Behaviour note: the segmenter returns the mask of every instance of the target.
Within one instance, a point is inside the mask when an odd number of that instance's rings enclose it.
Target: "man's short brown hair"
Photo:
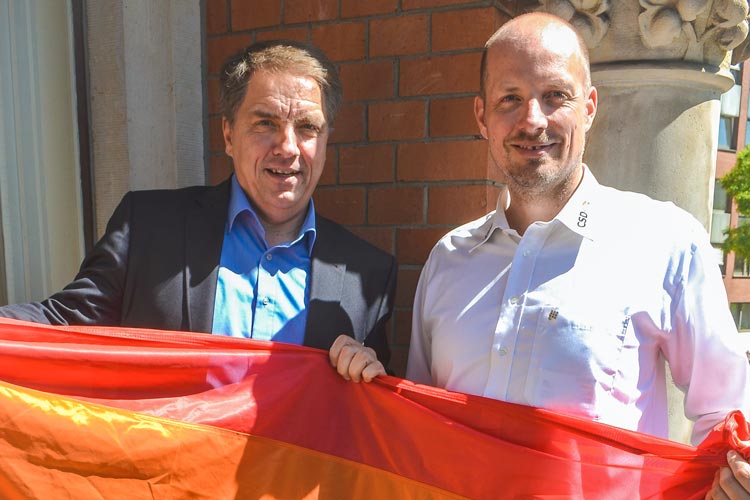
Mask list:
[[[238,110],[245,96],[249,80],[256,71],[285,72],[314,79],[320,87],[322,93],[325,117],[329,124],[333,122],[342,99],[342,88],[336,68],[320,49],[311,44],[289,40],[271,40],[252,44],[226,60],[221,69],[220,78],[220,100],[222,115],[233,125]]]

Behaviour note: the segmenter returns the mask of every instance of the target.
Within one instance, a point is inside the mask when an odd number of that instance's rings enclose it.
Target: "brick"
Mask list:
[[[381,144],[352,147],[342,147],[340,162],[340,180],[341,184],[387,182],[392,181],[394,177],[394,146],[389,144]]]
[[[394,253],[395,231],[394,229],[383,227],[377,227],[359,226],[349,228],[354,234],[367,241],[377,247],[387,252],[392,254]]]
[[[358,104],[343,104],[340,109],[333,125],[334,129],[329,139],[330,143],[342,143],[362,141],[365,137],[365,109],[364,105]]]
[[[413,306],[414,298],[420,274],[420,270],[410,269],[400,269],[398,273],[398,282],[395,306],[398,307],[412,308]]]
[[[329,20],[336,18],[338,7],[338,0],[285,0],[284,19],[285,24],[289,24],[318,21]]]
[[[476,92],[479,88],[479,72],[481,56],[480,51],[476,53],[423,57],[412,59],[401,59],[400,67],[399,95],[403,96],[471,92]]]
[[[220,154],[212,154],[209,158],[209,185],[216,185],[227,179],[233,173],[233,166],[231,158],[222,153]]]
[[[322,174],[318,182],[318,186],[331,185],[335,185],[337,182],[337,172],[338,168],[337,149],[335,146],[328,146],[326,152],[326,160]]]
[[[344,18],[366,16],[377,14],[382,14],[393,13],[398,9],[397,0],[341,0],[341,17]]]
[[[344,98],[347,102],[368,100],[385,99],[394,97],[394,84],[393,63],[388,60],[383,61],[347,63],[341,65],[339,70],[344,92]]]
[[[342,22],[344,23],[327,24],[313,27],[311,35],[313,43],[322,49],[331,60],[335,61],[364,59],[365,53],[365,24],[361,22]]]
[[[381,19],[375,19],[370,22],[370,40],[369,55],[373,57],[423,53],[427,51],[427,41],[428,37],[427,26],[427,14],[417,14]]]
[[[426,102],[421,101],[405,101],[373,103],[369,105],[368,122],[368,140],[374,141],[416,139],[425,137],[425,122]]]
[[[228,0],[206,0],[206,34],[219,34],[227,31],[227,4]]]
[[[388,369],[393,372],[395,376],[403,378],[405,376],[408,358],[408,347],[404,346],[393,346],[391,350],[391,358]]]
[[[408,229],[397,229],[396,238],[396,257],[400,265],[408,265],[410,264],[423,265],[432,249],[439,239],[443,237],[450,230],[446,228],[410,228]]]
[[[410,342],[413,312],[411,308],[407,309],[399,309],[395,311],[393,318],[395,334],[393,338],[393,345],[408,350]],[[401,284],[399,282],[398,287],[400,288]],[[400,293],[400,290],[396,293]]]
[[[489,178],[486,141],[471,140],[469,141],[454,141],[423,143],[407,143],[398,145],[397,164],[397,181],[443,181],[466,180],[485,180]]]
[[[256,32],[256,41],[278,40],[281,39],[299,41],[305,42],[309,40],[309,27],[294,27],[296,28],[273,29]]]
[[[367,216],[367,223],[372,224],[418,224],[423,222],[424,216],[424,189],[420,187],[411,187],[399,186],[397,187],[382,187],[370,188],[368,193]]]
[[[225,146],[222,127],[222,121],[220,116],[210,117],[208,121],[209,135],[209,151],[215,153],[223,153],[225,150]]]
[[[314,197],[314,201],[317,212],[341,224],[348,225],[364,224],[365,190],[361,188],[333,188],[323,187],[315,190]]]
[[[216,77],[209,77],[206,79],[207,85],[206,84],[207,109],[209,115],[219,114],[221,112],[220,101],[220,80]]]
[[[242,49],[251,44],[251,37],[248,35],[232,35],[207,39],[207,74],[212,75],[218,75],[221,67],[226,59],[237,53]]]
[[[281,23],[282,0],[231,0],[231,29],[234,31],[248,30],[256,28],[277,25]]]
[[[492,7],[487,8],[456,10],[434,13],[432,17],[431,30],[431,48],[433,52],[477,48],[481,49],[488,39],[507,18],[503,19],[496,8]]]
[[[479,135],[479,130],[474,115],[474,97],[463,97],[459,98],[432,99],[429,106],[429,137],[462,136],[475,136]]]
[[[476,0],[402,0],[402,9],[405,10],[418,9],[431,7],[452,6],[463,4],[471,3]]]
[[[500,191],[500,187],[489,185],[460,185],[458,186],[434,186],[429,188],[428,195],[428,212],[427,223],[433,225],[452,225],[457,226],[476,219],[495,209],[498,195]]]

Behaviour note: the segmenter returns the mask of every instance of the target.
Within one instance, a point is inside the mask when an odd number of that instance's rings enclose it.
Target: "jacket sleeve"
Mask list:
[[[364,343],[367,346],[372,348],[376,351],[377,357],[389,373],[388,366],[390,360],[391,354],[387,336],[387,325],[392,315],[395,297],[397,280],[397,273],[398,267],[395,259],[390,255],[390,265],[388,276],[378,309],[377,318],[374,325],[366,335]]]
[[[120,321],[123,285],[127,266],[132,198],[132,193],[128,193],[115,210],[107,225],[105,233],[85,258],[74,280],[63,289],[43,301],[11,305],[0,307],[0,316],[46,324],[61,325],[118,325]]]

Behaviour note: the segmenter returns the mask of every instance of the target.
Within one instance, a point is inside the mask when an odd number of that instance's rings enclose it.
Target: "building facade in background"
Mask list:
[[[738,214],[736,206],[717,181],[734,167],[736,159],[736,152],[750,145],[750,113],[748,113],[750,105],[750,64],[744,64],[732,66],[732,73],[735,79],[735,84],[729,91],[722,95],[716,164],[716,181],[714,190],[713,209],[711,228],[711,242],[717,249],[717,255],[723,274],[732,313],[739,330],[743,332],[750,332],[750,261],[737,258],[733,253],[725,254],[718,247],[724,239],[723,232],[726,228],[750,223],[747,217],[743,217]]]

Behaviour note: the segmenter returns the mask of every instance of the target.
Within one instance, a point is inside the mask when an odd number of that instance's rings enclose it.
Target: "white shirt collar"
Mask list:
[[[600,185],[588,167],[584,163],[582,179],[578,187],[559,213],[552,220],[558,221],[575,233],[590,240],[594,240],[594,236],[596,224],[595,201],[600,189]],[[478,227],[476,231],[478,242],[468,251],[472,251],[489,240],[496,230],[501,231],[517,241],[521,239],[519,234],[513,229],[509,227],[505,212],[510,203],[510,194],[506,186],[499,194],[495,210],[486,216],[485,222]],[[592,212],[594,212],[594,217],[592,222]]]

